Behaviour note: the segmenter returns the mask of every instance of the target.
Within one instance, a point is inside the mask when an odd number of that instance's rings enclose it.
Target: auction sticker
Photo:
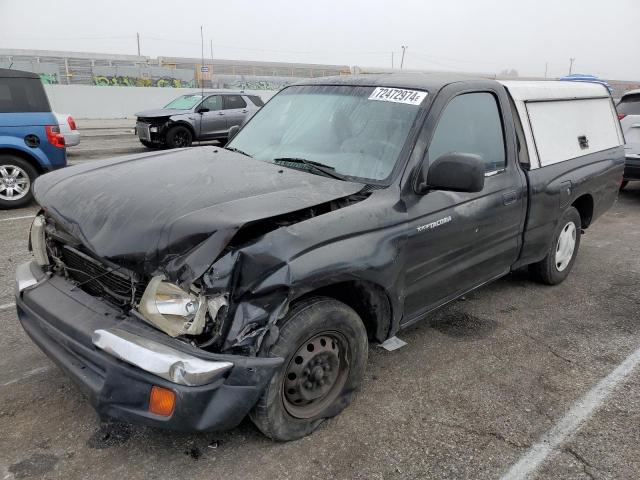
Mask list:
[[[419,105],[427,95],[427,92],[422,91],[402,89],[386,87],[377,87],[368,98],[369,100],[388,101],[388,102],[401,103],[413,105]]]

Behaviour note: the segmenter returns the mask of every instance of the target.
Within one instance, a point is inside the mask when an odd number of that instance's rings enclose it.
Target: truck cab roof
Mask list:
[[[32,72],[28,72],[19,70],[8,69],[0,68],[0,78],[40,78],[38,74]]]

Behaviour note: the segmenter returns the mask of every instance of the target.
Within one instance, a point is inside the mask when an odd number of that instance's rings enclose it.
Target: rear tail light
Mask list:
[[[627,114],[622,113],[618,113],[618,119],[621,120],[626,117]]]
[[[77,130],[77,127],[73,117],[69,116],[67,119],[67,122],[71,130]]]
[[[64,136],[60,133],[60,129],[58,125],[53,126],[45,126],[46,134],[47,139],[49,143],[55,147],[60,148],[65,148],[65,143]]]

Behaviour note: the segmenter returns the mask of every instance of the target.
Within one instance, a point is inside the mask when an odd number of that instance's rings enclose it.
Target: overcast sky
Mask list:
[[[640,0],[393,0],[370,0],[357,2],[348,0],[192,1],[166,0],[141,1],[127,0],[59,0],[53,1],[21,0],[0,0],[0,48],[44,49],[136,54],[136,31],[141,34],[141,54],[149,56],[200,56],[200,24],[204,29],[206,56],[210,57],[209,45],[212,38],[215,58],[301,62],[390,67],[392,50],[398,67],[402,45],[407,45],[405,68],[496,73],[506,69],[516,69],[520,75],[544,76],[547,61],[549,77],[568,74],[570,56],[575,58],[574,73],[590,73],[612,79],[640,80]]]

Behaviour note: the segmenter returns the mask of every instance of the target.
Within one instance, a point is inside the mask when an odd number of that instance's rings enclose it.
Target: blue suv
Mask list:
[[[66,165],[66,154],[64,138],[60,131],[57,120],[52,111],[39,75],[33,73],[14,70],[0,69],[0,209],[21,207],[32,201],[32,185],[37,176]]]

